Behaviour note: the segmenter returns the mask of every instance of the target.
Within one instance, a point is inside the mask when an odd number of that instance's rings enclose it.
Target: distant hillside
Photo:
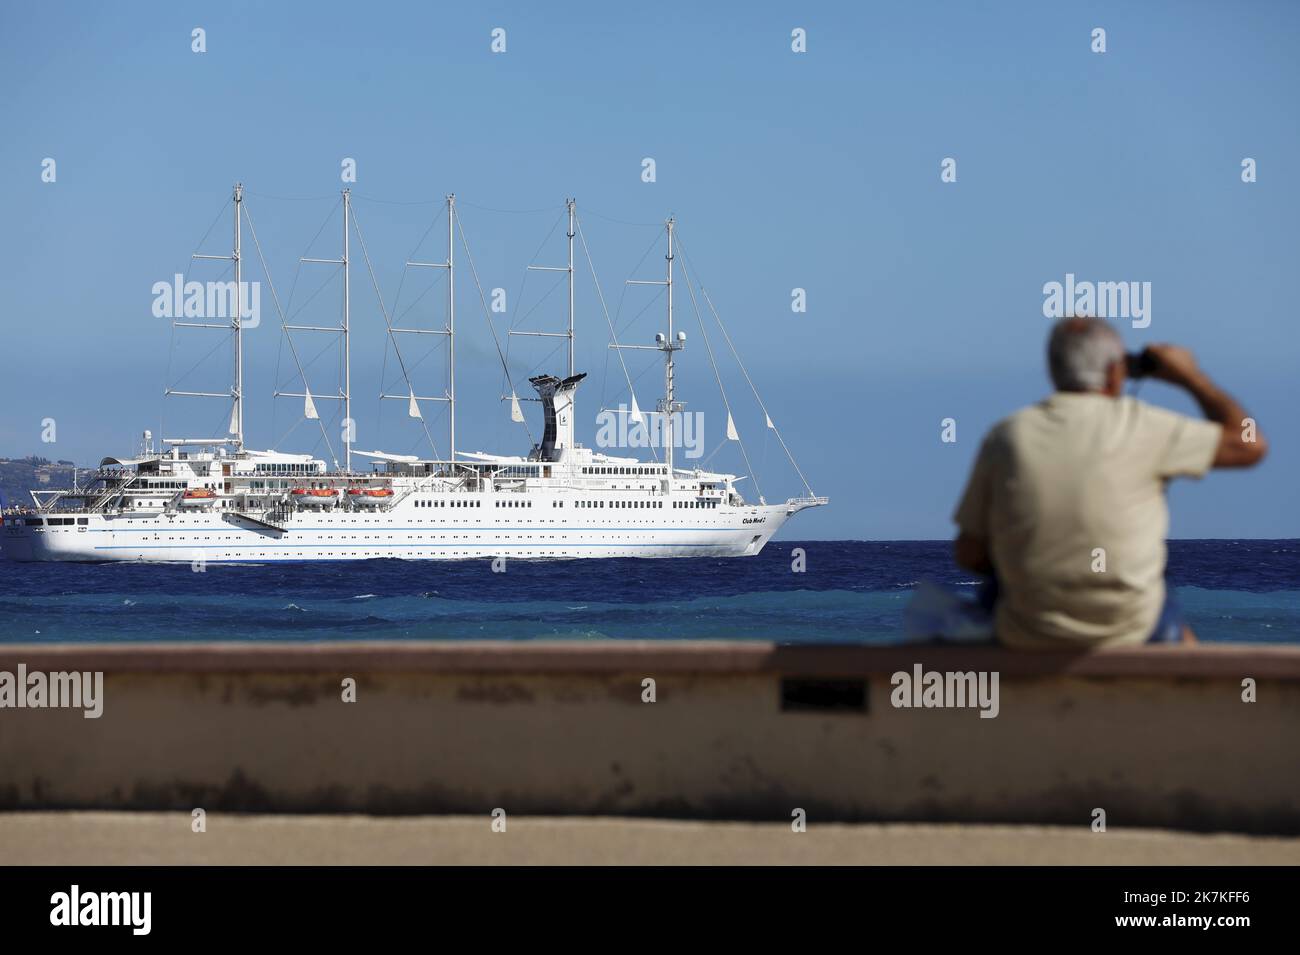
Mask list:
[[[30,490],[54,490],[72,486],[75,463],[63,460],[55,461],[33,455],[25,458],[18,459],[0,458],[0,490],[5,506],[32,504]]]

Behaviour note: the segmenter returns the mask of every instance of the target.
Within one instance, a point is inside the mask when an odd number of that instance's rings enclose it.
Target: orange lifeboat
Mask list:
[[[300,506],[307,507],[323,507],[335,503],[338,497],[338,490],[331,488],[294,488],[290,493],[290,498]]]
[[[393,496],[393,491],[388,488],[350,488],[347,492],[347,499],[355,505],[363,507],[372,507],[381,505]]]
[[[216,499],[215,491],[205,488],[191,488],[184,491],[178,503],[180,507],[189,508],[205,507],[211,505]]]

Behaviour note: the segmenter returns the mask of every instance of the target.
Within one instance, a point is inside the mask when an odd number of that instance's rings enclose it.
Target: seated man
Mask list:
[[[1164,492],[1167,480],[1179,476],[1201,477],[1210,467],[1249,467],[1263,459],[1267,447],[1239,404],[1202,373],[1190,351],[1170,345],[1150,345],[1144,353],[1153,377],[1184,388],[1196,399],[1208,421],[1190,418],[1123,396],[1127,362],[1121,338],[1106,321],[1089,318],[1066,318],[1052,327],[1047,356],[1056,393],[996,424],[984,440],[955,516],[960,532],[954,547],[957,564],[995,578],[995,633],[1005,645],[1030,648],[1075,648],[1195,639],[1167,598],[1164,580],[1168,515]]]

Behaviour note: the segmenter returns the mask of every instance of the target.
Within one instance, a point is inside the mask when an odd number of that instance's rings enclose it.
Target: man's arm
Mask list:
[[[986,540],[962,531],[954,542],[954,560],[959,566],[981,574],[990,574],[994,571]]]
[[[1171,345],[1158,344],[1149,346],[1146,350],[1155,356],[1156,364],[1152,377],[1183,387],[1198,403],[1207,419],[1222,425],[1221,441],[1211,466],[1218,468],[1250,467],[1259,463],[1267,453],[1268,443],[1257,428],[1246,429],[1244,422],[1249,416],[1237,401],[1219,388],[1199,367],[1190,350]]]
[[[959,534],[954,543],[954,559],[958,566],[986,575],[994,572],[989,547],[989,536],[992,500],[992,482],[991,469],[993,465],[996,428],[982,442],[954,517],[959,529]]]

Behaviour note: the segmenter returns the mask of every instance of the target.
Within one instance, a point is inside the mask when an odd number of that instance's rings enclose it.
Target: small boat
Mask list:
[[[214,490],[203,488],[190,488],[183,492],[177,506],[184,508],[200,508],[209,506],[216,501],[216,494]]]
[[[290,498],[302,507],[323,507],[336,503],[338,496],[338,491],[333,488],[294,488],[290,493]]]
[[[383,504],[393,496],[393,491],[388,488],[350,488],[347,492],[347,499],[356,506],[371,507]]]

